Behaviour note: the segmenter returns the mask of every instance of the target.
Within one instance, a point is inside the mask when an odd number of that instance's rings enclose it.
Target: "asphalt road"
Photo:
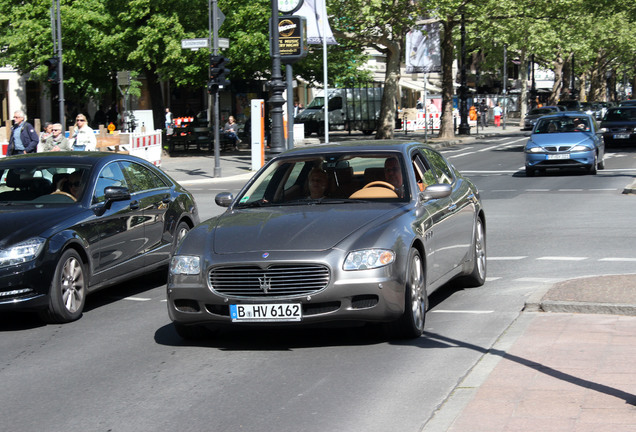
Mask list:
[[[442,152],[480,187],[487,217],[488,280],[482,288],[463,289],[451,285],[433,297],[427,318],[426,335],[418,340],[395,343],[368,329],[275,330],[228,332],[204,344],[184,343],[173,330],[166,312],[164,274],[159,273],[105,290],[89,298],[85,315],[79,321],[65,325],[43,325],[30,315],[12,314],[0,316],[0,430],[13,431],[310,431],[420,431],[454,388],[517,317],[527,297],[547,284],[575,277],[608,274],[632,273],[635,260],[633,225],[634,197],[620,193],[636,174],[636,152],[632,149],[608,149],[606,169],[595,176],[562,173],[526,178],[523,172],[522,136],[487,139],[468,145],[447,148]],[[191,188],[205,216],[223,211],[212,203],[216,190],[200,185]],[[225,190],[239,187],[231,182],[221,187]]]

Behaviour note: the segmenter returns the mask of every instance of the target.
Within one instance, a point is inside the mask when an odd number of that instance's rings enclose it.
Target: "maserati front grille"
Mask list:
[[[274,297],[304,295],[313,294],[323,289],[329,284],[330,274],[328,267],[321,265],[273,265],[265,268],[254,266],[231,266],[217,267],[210,270],[209,275],[209,282],[213,291],[224,296],[239,297]]]

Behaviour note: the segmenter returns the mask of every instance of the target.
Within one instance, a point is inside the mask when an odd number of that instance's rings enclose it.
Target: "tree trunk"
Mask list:
[[[393,139],[395,128],[395,122],[397,110],[397,99],[399,95],[399,85],[401,60],[403,48],[403,44],[401,43],[393,43],[387,46],[386,68],[384,86],[380,115],[380,123],[375,138],[378,139]]]
[[[520,97],[521,95],[520,106],[520,116],[519,127],[524,128],[524,119],[528,109],[528,68],[529,64],[526,55],[526,49],[522,47],[520,54],[520,71],[519,75],[521,86],[521,90]]]
[[[589,100],[586,95],[586,91],[585,90],[587,86],[587,73],[584,72],[579,78],[580,85],[579,94],[579,101],[584,102],[590,101]]]
[[[443,34],[441,43],[442,63],[442,110],[439,138],[451,138],[455,137],[453,115],[453,103],[452,103],[454,91],[453,85],[454,79],[453,75],[454,47],[452,36],[453,29],[457,24],[453,21],[441,22],[443,29]]]
[[[553,68],[555,77],[553,86],[551,94],[549,100],[548,105],[556,105],[561,95],[561,91],[563,87],[563,76],[562,72],[564,64],[564,60],[562,56],[558,54],[556,59],[553,63],[554,67]]]

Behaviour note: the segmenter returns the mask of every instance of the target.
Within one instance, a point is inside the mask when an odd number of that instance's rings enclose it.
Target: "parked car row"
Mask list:
[[[576,100],[560,100],[557,105],[544,106],[531,109],[526,115],[524,119],[524,124],[521,130],[532,130],[537,121],[541,116],[562,111],[580,111],[592,116],[598,121],[602,120],[609,109],[616,106],[613,102],[580,102]],[[636,100],[624,100],[617,105],[623,107],[630,106],[636,106]]]

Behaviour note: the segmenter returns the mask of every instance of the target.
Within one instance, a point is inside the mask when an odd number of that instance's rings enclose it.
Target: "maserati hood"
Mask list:
[[[273,207],[261,209],[233,210],[220,216],[213,230],[213,247],[216,254],[224,254],[261,251],[305,251],[326,250],[332,248],[351,235],[362,235],[369,225],[376,221],[388,219],[399,212],[399,207],[383,205],[371,208],[364,208],[367,204],[343,204],[337,205],[319,204],[315,205],[284,207]]]

